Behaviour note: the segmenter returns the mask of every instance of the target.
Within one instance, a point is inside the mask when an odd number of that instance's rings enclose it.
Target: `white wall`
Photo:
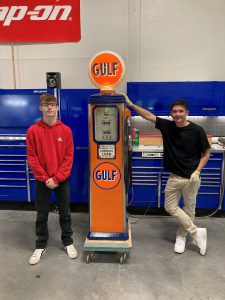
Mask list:
[[[29,44],[15,44],[14,49],[15,56],[16,84],[16,88],[46,88],[46,72],[61,72],[62,80],[62,88],[94,88],[88,77],[88,67],[91,57],[98,52],[104,50],[109,50],[117,52],[126,62],[127,50],[128,22],[128,0],[80,0],[81,6],[81,41],[77,43]],[[10,88],[14,88],[12,56],[11,44],[2,44],[0,47],[0,88],[5,89]]]
[[[129,0],[129,26],[128,49],[128,81],[134,81],[225,81],[225,0]]]
[[[15,44],[16,88],[46,88],[45,72],[62,72],[62,88],[90,88],[94,87],[88,79],[88,65],[92,56],[101,50],[110,50],[115,51],[122,56],[127,65],[127,81],[209,81],[214,80],[225,81],[225,0],[86,0],[81,0],[81,27],[82,37],[79,43],[43,44]],[[0,44],[0,88],[14,88],[11,44]],[[118,89],[126,89],[124,84]]]

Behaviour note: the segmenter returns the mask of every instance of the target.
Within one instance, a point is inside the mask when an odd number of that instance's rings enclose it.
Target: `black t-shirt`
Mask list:
[[[164,119],[157,117],[155,127],[161,131],[163,139],[164,155],[163,163],[165,169],[179,176],[186,178],[190,178],[191,174],[195,171],[199,163],[201,156],[210,146],[207,138],[203,128],[196,124],[191,122],[187,126],[183,127],[177,127],[174,121]]]

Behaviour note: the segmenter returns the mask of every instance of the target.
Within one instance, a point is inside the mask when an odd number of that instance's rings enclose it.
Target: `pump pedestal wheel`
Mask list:
[[[120,255],[120,264],[123,264],[125,261],[126,257],[126,253],[124,253]]]
[[[86,262],[88,265],[91,261],[93,257],[94,253],[92,252],[90,253],[88,253],[86,257]]]

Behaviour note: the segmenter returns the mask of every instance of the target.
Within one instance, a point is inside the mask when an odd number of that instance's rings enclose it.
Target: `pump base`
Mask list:
[[[128,240],[129,238],[128,232],[117,233],[101,232],[89,232],[87,236],[88,239],[91,240]]]
[[[90,240],[118,240],[125,241],[129,239],[129,235],[128,231],[130,228],[130,224],[127,218],[126,223],[126,231],[124,232],[92,232],[88,232],[87,238]]]
[[[129,252],[131,247],[132,247],[131,232],[131,227],[129,221],[128,222],[129,234],[126,235],[130,237],[126,240],[113,240],[105,239],[97,240],[92,239],[92,240],[87,237],[84,244],[84,250],[87,254],[86,259],[86,263],[90,263],[93,257],[95,252],[114,252],[119,253],[120,257],[120,264],[121,264],[125,261],[126,257]]]

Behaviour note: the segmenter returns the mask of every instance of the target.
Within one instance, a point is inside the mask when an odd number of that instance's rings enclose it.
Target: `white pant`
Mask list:
[[[186,236],[188,232],[192,237],[196,233],[197,227],[194,223],[196,202],[196,198],[200,184],[200,180],[196,183],[191,183],[189,179],[178,176],[174,174],[171,174],[167,182],[165,190],[165,209],[170,215],[175,217],[179,220],[181,224],[177,231],[177,235]],[[180,197],[183,196],[184,202],[184,206],[182,210],[179,206]]]

